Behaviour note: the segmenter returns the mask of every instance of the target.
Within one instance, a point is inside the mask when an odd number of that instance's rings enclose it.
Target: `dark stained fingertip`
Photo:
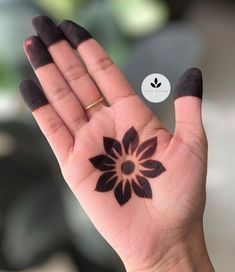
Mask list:
[[[32,23],[38,35],[42,40],[47,47],[57,42],[65,39],[64,35],[63,34],[60,30],[54,23],[50,18],[44,15],[37,15],[39,16],[35,16],[32,20]]]
[[[72,46],[72,47],[76,49],[78,45],[82,43],[84,41],[90,38],[92,38],[91,34],[85,29],[79,25],[69,20],[64,20],[57,26],[60,28],[64,35],[70,43]]]
[[[186,71],[182,76],[181,76],[176,85],[174,95],[174,100],[175,100],[180,97],[188,96],[192,96],[200,98],[202,98],[203,91],[203,87],[202,72],[197,68],[191,68],[187,70]]]
[[[49,103],[43,92],[34,81],[30,80],[22,80],[19,84],[19,89],[24,101],[30,109],[32,111],[33,111]]]
[[[53,62],[52,58],[47,49],[38,36],[31,36],[24,41],[24,47],[27,55],[34,69],[45,65]]]

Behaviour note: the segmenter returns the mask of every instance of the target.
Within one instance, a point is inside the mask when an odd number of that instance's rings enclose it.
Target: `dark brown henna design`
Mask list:
[[[29,108],[33,111],[43,106],[44,105],[48,104],[48,101],[43,92],[37,85],[37,84],[30,80],[24,80],[20,82],[19,87],[21,94],[25,102]]]
[[[132,182],[132,186],[133,190],[139,197],[146,198],[152,198],[152,190],[150,185],[148,181],[145,177],[136,175],[138,176],[136,176],[138,183],[136,183],[133,179]]]
[[[76,49],[78,45],[82,43],[84,41],[90,38],[92,38],[91,34],[85,29],[79,25],[69,20],[64,20],[58,25],[61,30],[72,46],[72,47]]]
[[[98,181],[96,186],[96,190],[100,192],[106,192],[112,190],[114,187],[118,177],[114,175],[117,173],[113,171],[114,172],[107,172],[101,175]]]
[[[120,143],[117,140],[107,137],[102,138],[104,139],[104,146],[106,153],[112,157],[117,159],[117,154],[116,156],[115,152],[119,154],[121,157],[122,155],[122,148]]]
[[[176,85],[174,95],[174,99],[185,96],[194,96],[202,99],[203,89],[202,74],[200,70],[196,68],[192,68],[190,69],[189,69],[181,76]]]
[[[138,196],[142,198],[152,198],[152,190],[149,182],[147,178],[154,178],[166,171],[165,167],[158,161],[149,158],[155,153],[157,146],[157,137],[150,138],[139,145],[139,139],[138,134],[135,128],[131,127],[124,135],[121,143],[115,139],[104,137],[103,140],[104,148],[107,154],[102,154],[89,159],[93,166],[104,173],[99,178],[95,190],[101,192],[111,191],[115,186],[114,194],[117,201],[121,206],[128,202],[132,194],[132,190]]]
[[[132,155],[133,153],[136,149],[138,145],[139,141],[138,134],[134,127],[133,127],[129,129],[125,134],[122,141],[126,154],[129,154],[129,150],[130,151]]]
[[[38,36],[32,36],[28,38],[27,38],[24,43],[25,49],[29,58],[30,62],[34,69],[48,64],[53,62],[52,58],[47,49]]]
[[[32,19],[32,23],[38,35],[42,40],[47,47],[48,47],[53,44],[62,40],[65,40],[65,38],[62,32],[61,31],[54,23],[49,17],[42,15],[38,15],[40,16],[37,16]]]
[[[126,175],[128,175],[134,172],[135,168],[135,165],[132,161],[128,160],[126,161],[124,161],[121,166],[121,168],[122,172]]]
[[[152,160],[148,160],[141,163],[139,164],[142,166],[150,170],[140,170],[141,173],[146,177],[152,178],[156,177],[165,171],[165,169],[162,164],[158,161]]]
[[[150,157],[155,153],[157,145],[157,139],[158,138],[154,137],[150,139],[145,141],[141,144],[140,145],[137,150],[136,155],[138,156],[141,152],[142,154],[139,160],[141,161],[142,160],[146,159]]]
[[[125,204],[131,197],[131,188],[129,180],[127,180],[125,184],[125,186],[123,182],[124,181],[120,181],[118,185],[116,187],[114,191],[114,196],[115,194],[116,199],[121,206]],[[124,185],[124,189],[123,186],[123,184]]]
[[[93,166],[101,171],[113,170],[114,168],[115,161],[106,155],[98,155],[98,156],[91,158],[90,161],[93,165]]]

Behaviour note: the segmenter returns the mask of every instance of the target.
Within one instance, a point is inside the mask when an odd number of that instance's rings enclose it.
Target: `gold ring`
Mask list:
[[[104,100],[104,99],[105,98],[101,97],[89,105],[84,108],[86,110],[90,109],[94,107],[98,104]]]

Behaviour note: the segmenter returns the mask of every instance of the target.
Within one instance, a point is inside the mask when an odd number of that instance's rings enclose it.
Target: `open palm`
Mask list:
[[[24,98],[31,108],[34,116],[50,144],[59,162],[63,176],[98,230],[118,253],[127,267],[132,269],[150,267],[159,261],[169,250],[200,227],[204,210],[207,151],[207,145],[201,119],[201,73],[196,69],[189,69],[177,84],[175,96],[176,125],[174,136],[166,130],[159,120],[133,91],[124,77],[98,43],[82,28],[69,21],[63,21],[58,29],[47,17],[39,16],[33,20],[39,36],[32,36],[25,41],[25,50],[46,95],[31,81],[23,81],[20,86]],[[53,39],[49,40],[44,25],[51,28]],[[76,48],[84,63],[77,56],[68,41]],[[104,96],[107,104],[99,98]],[[67,37],[66,41],[60,31]]]

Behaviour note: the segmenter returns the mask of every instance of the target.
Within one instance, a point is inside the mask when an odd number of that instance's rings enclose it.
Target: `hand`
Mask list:
[[[38,36],[29,37],[24,44],[25,51],[45,92],[40,90],[34,82],[27,80],[21,82],[20,87],[22,95],[54,152],[60,165],[63,176],[98,230],[116,251],[123,261],[128,271],[213,271],[208,257],[204,240],[202,223],[205,204],[205,188],[207,165],[207,142],[202,123],[201,114],[202,80],[200,71],[194,68],[186,71],[177,84],[175,91],[175,103],[176,125],[174,135],[168,132],[159,120],[134,92],[122,74],[95,39],[84,29],[70,21],[64,21],[57,27],[46,16],[37,16],[32,20]],[[80,59],[73,49],[77,49]]]

